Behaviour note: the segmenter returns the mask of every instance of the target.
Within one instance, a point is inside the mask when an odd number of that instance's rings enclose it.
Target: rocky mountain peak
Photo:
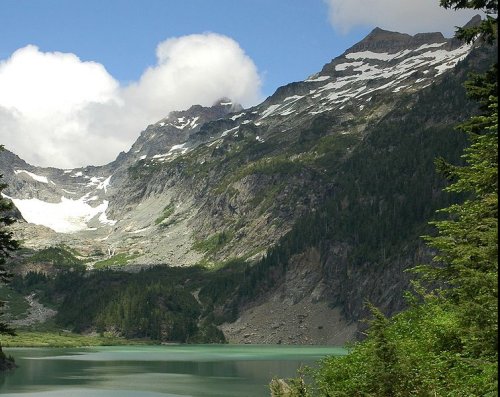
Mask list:
[[[386,30],[376,27],[362,40],[346,51],[346,54],[364,51],[395,53],[404,49],[411,49],[426,44],[446,42],[446,40],[442,34],[438,32],[428,33],[420,33],[413,36],[406,34]]]
[[[173,150],[185,150],[184,144],[195,134],[199,131],[201,126],[208,122],[225,117],[234,112],[242,110],[242,106],[228,98],[223,97],[215,102],[213,105],[208,107],[197,104],[185,110],[175,111],[170,112],[168,116],[149,126],[143,131],[128,153],[126,161],[136,161],[138,158],[143,159],[153,156],[166,156],[170,153],[172,159]]]
[[[404,50],[412,50],[425,45],[441,44],[446,45],[451,49],[459,48],[463,43],[455,39],[446,39],[441,32],[419,33],[412,35],[385,30],[377,26],[362,40],[347,50],[344,54],[354,53],[363,51],[382,52],[392,54]],[[471,20],[464,25],[464,28],[478,25],[481,21],[481,15],[475,15]]]
[[[214,104],[210,107],[215,108],[221,108],[225,109],[226,113],[229,109],[229,112],[233,112],[240,111],[244,108],[239,103],[233,102],[230,98],[226,97],[223,97],[214,102]]]
[[[462,27],[467,28],[468,28],[472,27],[477,26],[481,23],[482,19],[480,15],[478,14],[473,17]]]

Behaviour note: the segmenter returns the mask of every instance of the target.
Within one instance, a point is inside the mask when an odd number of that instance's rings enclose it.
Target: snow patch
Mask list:
[[[39,182],[46,183],[47,183],[48,185],[49,181],[46,176],[40,176],[38,175],[25,170],[15,170],[14,172],[16,175],[22,173],[24,173],[31,177],[33,179]]]
[[[190,125],[190,126],[193,130],[198,124],[197,121],[199,118],[199,116],[195,117],[195,118],[191,120]]]
[[[351,53],[344,55],[348,59],[369,59],[378,60],[389,61],[395,58],[401,54],[399,53],[394,54],[384,53],[379,53],[371,51],[363,51],[359,52]]]
[[[100,223],[113,224],[117,221],[108,220],[105,215],[109,202],[105,200],[97,206],[93,207],[88,204],[89,199],[88,194],[76,200],[61,197],[60,203],[53,203],[45,202],[35,198],[31,199],[15,199],[2,194],[6,198],[10,199],[19,210],[24,218],[27,222],[48,227],[57,232],[62,233],[72,233],[85,230],[89,230],[88,222],[99,214]]]
[[[286,110],[280,113],[281,116],[287,116],[296,112],[294,109],[289,109],[287,110]]]
[[[354,61],[356,62],[345,63],[339,64],[335,66],[335,70],[338,71],[343,71],[345,70],[349,67],[358,67],[364,64],[363,63],[362,61]]]
[[[319,76],[317,77],[313,77],[309,78],[304,82],[319,82],[327,80],[331,78],[330,76]]]
[[[186,143],[181,144],[172,146],[169,152],[169,153],[173,151],[180,150],[187,150],[187,148],[185,148]]]
[[[104,199],[103,204],[105,204],[106,209],[103,211],[101,213],[98,219],[100,222],[100,223],[112,226],[116,224],[118,222],[115,220],[111,220],[107,218],[106,212],[105,212],[109,203],[109,202],[105,200]]]
[[[186,120],[186,118],[184,117],[180,117],[176,119],[176,124],[171,124],[176,128],[182,130],[191,123],[191,120]]]
[[[295,95],[293,96],[291,96],[284,99],[284,102],[293,101],[297,101],[299,99],[303,98],[303,96]]]
[[[262,113],[261,118],[265,118],[267,117],[276,111],[281,105],[279,104],[274,104],[276,105],[271,105]]]
[[[100,182],[97,188],[99,190],[104,190],[105,193],[107,193],[107,189],[110,185],[111,177],[113,176],[110,176],[102,182]]]
[[[424,49],[430,48],[434,48],[444,46],[442,45],[447,44],[444,42],[440,42],[442,43],[436,43],[426,44],[422,45],[415,50],[416,52],[420,51]]]
[[[238,129],[240,127],[235,127],[230,129],[229,129],[222,132],[221,137],[225,137],[226,136],[233,131]]]
[[[234,121],[243,116],[247,113],[244,112],[242,113],[241,113],[237,115],[232,116],[230,119]]]

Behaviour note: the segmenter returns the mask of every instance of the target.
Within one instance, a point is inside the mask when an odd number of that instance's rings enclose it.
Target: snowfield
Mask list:
[[[27,222],[48,227],[57,232],[62,233],[72,233],[84,230],[91,230],[87,223],[99,214],[99,221],[103,224],[113,225],[116,221],[107,219],[105,212],[107,210],[109,202],[105,200],[97,206],[93,207],[87,203],[91,199],[86,195],[76,200],[61,197],[60,203],[49,203],[35,198],[31,199],[17,199],[2,195],[6,198],[10,199],[19,210],[24,218]]]
[[[24,173],[31,177],[33,179],[39,182],[45,183],[49,183],[49,180],[44,176],[40,176],[25,170],[15,170],[14,172],[17,176],[17,174]]]

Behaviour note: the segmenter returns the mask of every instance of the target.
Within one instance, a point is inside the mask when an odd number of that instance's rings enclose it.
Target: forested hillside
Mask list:
[[[375,305],[367,303],[371,316],[365,340],[353,346],[349,355],[342,358],[329,358],[322,361],[319,368],[310,372],[314,380],[310,385],[305,382],[303,374],[287,383],[274,379],[270,388],[273,396],[295,395],[306,396],[359,396],[363,395],[386,396],[498,396],[498,63],[492,58],[490,67],[481,74],[470,75],[465,85],[470,98],[476,101],[472,116],[458,126],[459,131],[467,137],[468,143],[461,157],[462,163],[452,162],[437,157],[436,163],[440,172],[451,183],[443,190],[455,198],[456,202],[439,210],[439,217],[430,223],[434,227],[424,239],[434,255],[431,264],[420,264],[412,269],[413,276],[412,287],[406,294],[407,309],[390,318],[385,316]],[[493,44],[497,41],[497,2],[479,1],[472,4],[443,0],[442,6],[461,8],[483,8],[496,17],[491,16],[479,25],[458,30],[458,35],[470,41],[476,40]]]

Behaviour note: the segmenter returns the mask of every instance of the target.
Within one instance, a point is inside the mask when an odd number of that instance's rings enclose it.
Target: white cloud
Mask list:
[[[254,104],[261,99],[259,74],[255,65],[234,40],[218,34],[208,33],[170,39],[159,44],[157,50],[157,65],[147,69],[138,81],[123,87],[98,63],[81,61],[75,54],[41,52],[37,47],[30,45],[18,50],[0,64],[0,142],[31,164],[66,168],[107,163],[115,158],[119,151],[128,149],[140,132],[149,124],[167,115],[170,111],[184,109],[194,104],[209,105],[225,95],[244,105]]]
[[[125,90],[125,97],[140,107],[155,110],[158,118],[165,115],[164,109],[173,107],[184,108],[196,103],[204,105],[209,105],[222,96],[227,96],[246,105],[255,103],[259,98],[260,81],[255,65],[234,40],[227,37],[215,34],[193,35],[167,40],[158,45],[157,50],[158,65],[148,69],[137,83],[132,85]]]
[[[379,27],[383,29],[405,33],[441,32],[448,37],[454,36],[455,26],[462,26],[479,12],[472,10],[455,11],[450,9],[445,9],[439,6],[439,0],[325,0],[329,7],[330,20],[334,28],[342,33],[346,33],[356,26],[371,27]]]

